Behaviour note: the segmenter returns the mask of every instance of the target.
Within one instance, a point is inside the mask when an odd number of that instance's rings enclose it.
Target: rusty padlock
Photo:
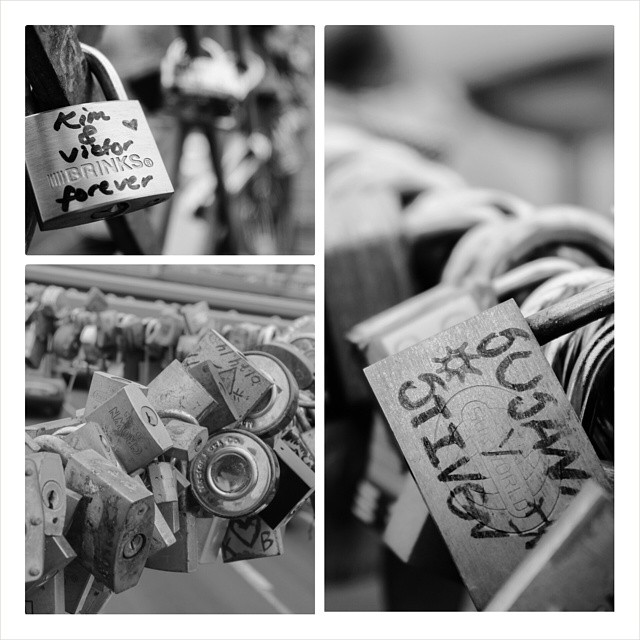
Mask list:
[[[116,594],[137,585],[149,553],[154,523],[154,506],[152,494],[133,479],[92,450],[76,451],[61,439],[54,436],[40,436],[35,440],[43,449],[59,454],[65,466],[66,487],[80,494],[82,498],[78,504],[66,536],[83,566]]]
[[[535,340],[542,343],[613,312],[613,283],[612,279],[525,320],[513,301],[506,302],[456,326],[367,368],[365,373],[381,405],[432,516],[446,542],[477,607],[484,608],[508,576],[564,510],[589,477],[607,487],[604,472],[570,404]]]
[[[26,116],[26,164],[38,207],[38,223],[42,230],[58,229],[115,217],[154,205],[171,197],[173,188],[150,129],[139,102],[128,100],[124,88],[114,68],[104,55],[87,45],[81,45],[90,69],[99,82],[107,101],[82,104]]]

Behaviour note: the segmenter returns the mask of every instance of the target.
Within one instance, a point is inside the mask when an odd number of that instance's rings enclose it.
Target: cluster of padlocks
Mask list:
[[[352,512],[379,533],[388,549],[408,567],[422,571],[425,585],[462,580],[477,609],[611,609],[613,605],[613,516],[609,492],[613,478],[613,281],[614,245],[612,217],[568,205],[539,209],[507,193],[467,187],[459,176],[399,145],[352,132],[328,151],[327,210],[333,219],[327,229],[327,342],[336,384],[328,389],[331,414],[368,439],[365,468],[356,484]],[[353,460],[354,440],[338,434],[332,440],[350,445]],[[576,579],[585,585],[575,590]]]
[[[85,308],[70,310],[64,306],[65,289],[30,285],[27,315],[36,338],[27,344],[27,359],[34,366],[50,346],[60,357],[102,363],[94,368],[85,408],[70,417],[26,427],[25,470],[25,516],[26,534],[25,597],[27,613],[98,613],[112,595],[135,587],[145,569],[193,573],[199,565],[282,555],[284,527],[309,499],[313,500],[314,481],[315,379],[313,319],[306,316],[283,327],[233,324],[223,334],[207,325],[209,317],[205,303],[168,309],[161,319],[134,318],[105,308],[104,296],[96,289],[89,293]],[[147,336],[163,336],[153,344],[164,352],[144,384],[113,373],[115,363],[122,374],[129,348],[122,346],[127,327],[142,340],[132,348],[140,355]],[[37,329],[46,321],[48,331]]]

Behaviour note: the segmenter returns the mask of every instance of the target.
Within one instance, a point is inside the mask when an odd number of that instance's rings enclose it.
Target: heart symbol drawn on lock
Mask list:
[[[259,536],[261,528],[259,518],[247,518],[245,519],[237,519],[232,521],[230,527],[230,531],[234,533],[237,538],[246,546],[252,548],[255,544]]]
[[[122,123],[124,126],[135,131],[137,131],[138,125],[137,119],[134,119],[130,120],[123,120]]]

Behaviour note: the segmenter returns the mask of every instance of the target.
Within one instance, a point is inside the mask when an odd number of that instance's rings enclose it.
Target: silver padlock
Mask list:
[[[108,101],[86,103],[48,111],[26,117],[26,164],[38,207],[38,223],[42,230],[58,229],[115,217],[154,205],[171,197],[173,188],[154,139],[139,102],[128,99],[122,83],[112,65],[104,55],[87,45],[81,45],[90,67]]]

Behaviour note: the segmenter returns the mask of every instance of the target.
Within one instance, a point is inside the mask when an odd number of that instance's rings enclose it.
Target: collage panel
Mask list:
[[[31,255],[140,255],[313,255],[315,245],[314,204],[314,26],[275,25],[79,26],[60,25],[27,25],[25,31],[26,50],[26,254]]]
[[[325,312],[326,316],[325,533],[325,608],[329,611],[614,611],[613,496],[614,460],[614,129],[614,39],[612,26],[343,26],[325,29]]]
[[[25,611],[30,614],[151,613],[314,613],[315,409],[315,276],[313,266],[75,265],[33,265],[26,268],[25,414],[26,524]]]

